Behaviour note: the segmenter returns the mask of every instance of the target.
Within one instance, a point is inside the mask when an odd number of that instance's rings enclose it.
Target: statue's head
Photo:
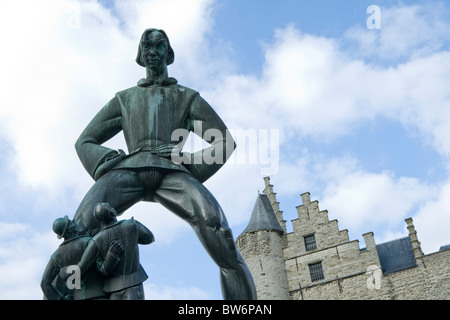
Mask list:
[[[101,222],[106,223],[116,221],[117,214],[116,210],[109,205],[109,203],[98,203],[94,208],[93,214],[96,219]]]
[[[54,222],[52,227],[53,231],[57,234],[58,239],[61,239],[65,234],[68,228],[69,221],[68,216],[64,216],[63,218],[57,218]]]
[[[67,215],[61,218],[57,218],[54,222],[52,227],[53,231],[57,234],[58,239],[65,238],[67,239],[78,235],[80,231],[80,229],[76,222],[70,220]]]
[[[141,66],[155,70],[166,67],[174,62],[174,52],[170,44],[169,39],[166,33],[162,30],[153,28],[149,28],[144,31],[141,37],[138,49],[138,53],[136,58],[136,62]]]

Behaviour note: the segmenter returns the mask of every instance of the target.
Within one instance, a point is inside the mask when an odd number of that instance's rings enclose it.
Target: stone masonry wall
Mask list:
[[[313,284],[322,283],[339,278],[351,276],[358,274],[365,273],[368,267],[372,265],[380,266],[375,244],[373,240],[373,233],[364,234],[367,249],[361,251],[358,240],[349,241],[347,230],[339,230],[337,220],[329,221],[327,210],[320,211],[318,201],[310,201],[309,193],[305,193],[301,195],[303,204],[297,207],[298,215],[298,219],[292,220],[293,229],[292,233],[287,234],[287,239],[288,245],[284,249],[284,256],[290,291],[309,286]],[[312,282],[309,270],[309,264],[317,263],[321,262],[324,275],[324,279],[316,282]],[[317,248],[309,251],[306,250],[305,246],[304,237],[314,233]]]
[[[363,273],[365,273],[370,266],[375,266],[379,267],[378,256],[371,250],[367,250],[361,251],[357,240],[340,245],[328,248],[323,250],[319,250],[307,255],[300,256],[289,259],[285,262],[289,285],[290,290],[298,289],[320,283],[325,283],[338,278],[343,278]],[[323,271],[324,275],[324,279],[316,282],[311,281],[309,269],[309,264],[322,262]]]
[[[293,232],[287,234],[285,221],[269,178],[266,177],[264,193],[268,195],[277,218],[285,232],[282,236],[277,232],[264,230],[248,233],[237,238],[237,245],[250,269],[256,284],[258,299],[327,300],[385,300],[396,299],[401,300],[450,299],[450,249],[423,256],[411,218],[406,220],[410,238],[417,266],[383,275],[372,231],[363,235],[366,248],[361,249],[358,240],[349,241],[347,230],[339,230],[337,219],[329,222],[327,210],[320,211],[318,201],[310,201],[309,193],[301,194],[302,205],[297,206],[298,218],[291,221]],[[321,261],[324,279],[312,282],[309,265]],[[314,235],[317,248],[306,251],[305,237]]]
[[[317,285],[291,291],[292,300],[309,300],[324,299],[355,300],[359,299],[366,300],[388,300],[392,299],[403,300],[422,300],[431,299],[436,300],[443,299],[447,300],[450,299],[450,250],[446,250],[423,256],[417,259],[417,266],[383,276],[379,273],[379,277],[369,272],[359,274],[354,276],[342,278],[330,281]]]
[[[236,242],[239,249],[250,270],[256,285],[258,300],[289,300],[290,298],[286,274],[284,267],[284,258],[282,254],[282,247],[283,243],[282,236],[278,233],[274,231],[261,230],[254,232],[248,233],[239,237]]]

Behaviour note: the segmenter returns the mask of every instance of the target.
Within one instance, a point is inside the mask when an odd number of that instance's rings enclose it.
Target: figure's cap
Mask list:
[[[52,229],[57,235],[58,239],[59,239],[63,238],[67,230],[69,222],[69,219],[67,215],[62,218],[59,218],[54,221]]]
[[[136,61],[140,66],[145,67],[145,65],[141,59],[141,42],[144,40],[148,33],[150,33],[156,31],[160,32],[164,37],[166,41],[168,46],[168,50],[167,54],[166,63],[168,65],[172,64],[174,61],[175,55],[174,57],[174,52],[170,44],[169,38],[168,37],[164,30],[160,29],[153,28],[149,28],[144,31],[142,35],[139,43],[137,57],[136,56]]]

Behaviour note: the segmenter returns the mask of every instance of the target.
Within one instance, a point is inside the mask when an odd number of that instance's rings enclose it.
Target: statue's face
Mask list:
[[[66,233],[74,236],[78,234],[80,231],[80,229],[76,222],[70,221],[69,220],[68,229],[66,232]]]
[[[145,39],[141,43],[141,59],[147,68],[149,68],[154,72],[158,73],[163,71],[167,65],[166,66],[166,61],[168,46],[164,36],[158,31],[154,31],[148,34],[147,34]]]

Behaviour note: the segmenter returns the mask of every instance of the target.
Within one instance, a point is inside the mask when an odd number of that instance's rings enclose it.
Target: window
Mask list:
[[[305,236],[304,239],[306,251],[310,251],[315,249],[317,248],[316,244],[315,235],[313,234],[314,235]]]
[[[324,276],[321,262],[313,264],[308,265],[310,266],[309,267],[311,277],[311,281],[313,282],[321,280],[325,279],[324,278]]]

